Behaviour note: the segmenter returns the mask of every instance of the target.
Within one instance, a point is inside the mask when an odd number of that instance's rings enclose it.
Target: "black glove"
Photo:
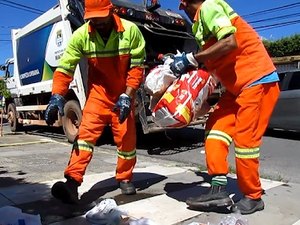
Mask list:
[[[50,100],[45,112],[45,120],[48,125],[53,125],[57,117],[57,113],[59,112],[60,116],[63,116],[64,114],[64,110],[65,100],[62,96],[58,94],[55,94],[51,96]]]
[[[198,63],[191,52],[187,54],[183,52],[182,55],[175,55],[173,58],[174,61],[170,64],[170,68],[176,77],[180,77],[182,74],[186,73],[187,69],[191,66],[196,68],[198,65]]]
[[[122,123],[123,123],[130,113],[131,109],[131,98],[126,94],[124,93],[120,95],[118,100],[114,107],[113,111],[119,110],[119,122]]]

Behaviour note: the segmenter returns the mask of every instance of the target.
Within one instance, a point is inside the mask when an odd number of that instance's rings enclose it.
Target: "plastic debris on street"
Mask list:
[[[135,218],[130,216],[127,212],[120,210],[115,201],[116,200],[110,199],[104,199],[98,204],[93,208],[87,212],[85,216],[87,221],[92,225],[158,225],[149,219],[145,218]]]
[[[193,222],[187,225],[251,225],[248,222],[248,220],[244,218],[239,214],[232,214],[222,218],[222,220],[220,222],[216,223],[203,223]]]

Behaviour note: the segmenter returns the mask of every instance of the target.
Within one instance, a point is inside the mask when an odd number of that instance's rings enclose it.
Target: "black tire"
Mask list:
[[[74,100],[71,100],[67,102],[64,107],[64,115],[62,119],[63,129],[65,134],[67,138],[70,143],[73,143],[78,133],[79,126],[81,122],[82,116],[82,112],[78,101]]]
[[[10,103],[8,106],[7,111],[8,119],[10,126],[11,131],[14,132],[20,131],[20,130],[22,126],[22,124],[18,123],[18,115],[16,109],[16,107],[14,103]]]

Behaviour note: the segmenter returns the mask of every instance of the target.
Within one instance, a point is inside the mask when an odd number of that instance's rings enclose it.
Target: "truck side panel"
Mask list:
[[[17,52],[18,72],[20,79],[20,85],[22,86],[37,83],[44,81],[51,80],[53,77],[53,73],[55,69],[58,65],[59,60],[62,55],[67,43],[67,40],[62,40],[67,38],[63,28],[63,20],[54,24],[49,25],[27,35],[25,35],[17,39]]]
[[[53,26],[51,25],[45,27],[30,34],[22,37],[17,40],[17,46],[19,46],[17,52],[18,71],[20,79],[21,86],[40,82],[43,80],[48,80],[52,78],[51,73],[53,74],[53,72],[45,60],[45,54],[48,40],[51,30]]]

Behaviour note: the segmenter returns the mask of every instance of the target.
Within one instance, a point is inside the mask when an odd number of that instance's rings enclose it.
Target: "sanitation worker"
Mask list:
[[[118,157],[115,177],[123,194],[127,195],[135,194],[136,190],[132,182],[133,170],[136,163],[136,132],[133,103],[135,94],[143,78],[143,65],[145,57],[145,41],[138,27],[133,23],[119,17],[113,12],[113,6],[110,0],[85,0],[85,11],[84,18],[88,21],[74,32],[54,74],[52,96],[45,112],[45,120],[50,125],[54,123],[58,112],[63,116],[64,97],[72,80],[76,65],[82,57],[86,57],[88,62],[88,81],[87,100],[83,110],[83,115],[78,134],[73,146],[69,162],[64,172],[66,182],[56,182],[52,188],[52,195],[66,203],[78,203],[78,187],[82,182],[87,167],[92,158],[94,146],[102,133],[106,125],[110,124],[117,148]]]
[[[176,74],[183,74],[189,66],[196,67],[203,64],[213,74],[218,78],[226,90],[220,99],[215,110],[210,116],[206,124],[206,132],[205,149],[208,172],[212,177],[211,186],[208,192],[197,197],[187,199],[187,203],[190,208],[207,210],[220,207],[231,206],[232,211],[239,211],[243,214],[250,214],[264,209],[264,203],[261,197],[263,192],[260,181],[259,172],[259,160],[262,138],[279,94],[278,75],[272,62],[259,36],[249,24],[243,19],[223,0],[181,0],[179,9],[183,10],[193,22],[192,30],[201,50],[196,53],[189,53],[176,57],[171,67]],[[238,186],[243,194],[243,198],[234,204],[226,191],[228,169],[229,165],[227,159],[229,148],[232,141],[234,145]]]

